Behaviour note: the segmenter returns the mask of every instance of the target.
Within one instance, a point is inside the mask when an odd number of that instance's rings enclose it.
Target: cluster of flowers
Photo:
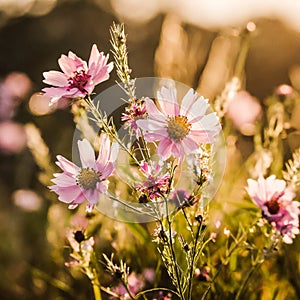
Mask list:
[[[180,105],[178,102],[176,89],[171,86],[160,88],[155,101],[147,97],[140,99],[130,99],[122,117],[125,127],[138,138],[142,136],[146,142],[159,142],[156,148],[156,152],[162,162],[171,158],[178,159],[178,163],[182,162],[185,157],[197,152],[201,144],[208,144],[213,143],[215,136],[220,132],[221,128],[215,113],[205,114],[209,107],[208,101],[190,89],[183,98]],[[87,209],[92,210],[98,200],[99,193],[106,193],[108,189],[109,178],[114,172],[118,155],[118,142],[112,141],[109,135],[102,133],[100,137],[100,147],[97,159],[93,148],[87,140],[78,141],[78,145],[81,162],[81,166],[76,165],[62,156],[57,156],[57,165],[62,169],[63,173],[54,174],[53,185],[49,188],[58,194],[60,201],[68,203],[71,209],[88,200]],[[53,86],[43,90],[47,96],[51,98],[51,104],[66,99],[85,98],[90,96],[96,85],[108,79],[114,65],[108,62],[108,56],[98,51],[97,45],[93,45],[88,63],[77,56],[73,52],[69,52],[68,56],[62,55],[58,62],[63,72],[51,71],[44,73],[45,83]],[[253,201],[262,210],[262,217],[268,221],[283,237],[284,242],[291,243],[295,235],[299,233],[299,202],[293,201],[295,194],[288,189],[284,180],[276,179],[274,175],[266,179],[261,176],[257,181],[249,179],[247,191]],[[146,180],[134,186],[140,195],[141,202],[145,199],[152,201],[170,192],[170,174],[162,171],[161,165],[153,162],[140,161],[139,166],[140,173],[146,176]]]
[[[128,107],[124,113],[122,119],[126,128],[130,128],[130,132],[138,137],[142,134],[146,142],[159,142],[156,150],[161,162],[165,161],[171,158],[177,159],[180,164],[184,159],[185,155],[191,155],[198,149],[200,144],[212,143],[221,129],[215,113],[205,114],[209,106],[208,101],[196,94],[191,88],[184,97],[180,106],[177,99],[176,90],[173,86],[167,86],[157,92],[157,103],[146,96],[142,101],[134,99],[130,101]],[[81,166],[76,165],[62,156],[57,156],[57,164],[64,172],[53,175],[56,177],[52,180],[55,185],[49,188],[58,194],[60,200],[69,204],[69,208],[74,208],[87,199],[88,203],[87,207],[89,212],[97,202],[99,193],[106,193],[108,188],[108,178],[113,174],[118,153],[118,142],[110,142],[110,138],[105,132],[100,135],[100,147],[97,159],[93,148],[87,140],[78,141],[78,145],[81,162]],[[51,104],[64,99],[84,98],[90,95],[96,85],[108,79],[113,65],[107,63],[108,57],[99,52],[95,44],[92,49],[88,64],[70,51],[68,56],[63,55],[59,60],[59,64],[63,72],[54,71],[44,72],[44,82],[53,86],[44,90],[45,94],[52,99]],[[155,165],[153,161],[140,161],[139,170],[147,179],[140,184],[135,184],[134,188],[143,196],[150,200],[159,199],[161,195],[170,193],[170,174],[163,172],[160,164]]]

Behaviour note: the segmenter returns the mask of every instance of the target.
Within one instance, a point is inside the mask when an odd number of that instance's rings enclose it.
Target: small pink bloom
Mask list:
[[[0,152],[4,153],[5,154],[14,154],[18,153],[22,151],[26,145],[27,139],[25,131],[23,125],[15,122],[10,121],[6,121],[4,122],[0,122]]]
[[[146,176],[146,180],[144,181],[140,184],[135,184],[135,188],[140,192],[147,196],[151,200],[158,199],[162,198],[162,195],[167,193],[169,189],[170,179],[170,178],[169,174],[163,172],[162,167],[158,164],[148,164],[147,162],[143,162],[140,166],[140,169],[144,176]]]
[[[88,63],[80,58],[75,54],[69,50],[68,56],[62,55],[58,62],[60,67],[63,72],[55,71],[43,72],[44,80],[43,82],[54,87],[44,88],[45,95],[52,98],[50,104],[55,103],[63,97],[70,98],[84,97],[88,94],[91,94],[95,87],[98,84],[109,79],[109,74],[113,68],[113,63],[107,63],[109,57],[108,55],[104,56],[103,52],[99,52],[97,46],[94,44],[92,48]]]
[[[81,163],[81,167],[79,167],[62,156],[58,155],[57,158],[58,159],[57,164],[64,172],[54,174],[55,178],[51,180],[55,185],[48,187],[59,196],[58,199],[63,202],[68,203],[70,209],[76,208],[76,207],[87,199],[88,200],[87,209],[90,212],[98,201],[98,193],[106,193],[108,188],[108,182],[107,178],[113,173],[115,167],[114,163],[116,159],[118,150],[117,144],[111,145],[109,138],[105,133],[100,138],[100,148],[98,157],[96,160],[94,150],[87,140],[78,141],[78,145]]]
[[[146,108],[144,102],[140,100],[136,101],[132,101],[129,106],[125,108],[125,113],[122,114],[122,116],[121,120],[125,122],[124,125],[125,128],[130,128],[133,134],[136,134],[138,138],[140,135],[140,130],[138,130],[138,127],[136,121],[140,119],[144,119],[146,116]]]
[[[283,241],[286,243],[292,243],[295,235],[299,233],[299,221],[298,217],[300,213],[299,207],[300,203],[292,200],[296,195],[286,187],[286,182],[283,180],[276,179],[275,174],[265,179],[261,175],[257,181],[248,178],[248,186],[246,189],[252,200],[262,211],[263,216],[283,237]]]
[[[215,136],[221,129],[216,114],[212,113],[205,115],[205,113],[209,107],[208,101],[198,95],[191,88],[183,98],[181,106],[177,102],[177,93],[175,87],[169,86],[168,88],[164,87],[157,93],[157,98],[160,109],[159,110],[153,100],[145,98],[146,110],[149,119],[141,119],[136,121],[137,125],[143,130],[146,141],[151,142],[156,141],[160,142],[157,148],[157,152],[164,160],[169,158],[172,155],[183,161],[184,154],[189,154],[199,148],[199,143],[207,144],[213,142]]]
[[[246,91],[240,91],[235,94],[233,98],[230,102],[228,106],[226,114],[232,121],[234,125],[242,134],[250,136],[254,134],[255,130],[255,124],[260,115],[262,110],[259,102],[256,98],[251,95]]]

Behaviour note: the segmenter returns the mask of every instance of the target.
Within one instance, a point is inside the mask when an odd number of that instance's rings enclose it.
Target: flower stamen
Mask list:
[[[91,168],[83,168],[77,176],[76,179],[77,185],[78,185],[84,189],[87,190],[94,190],[96,187],[97,183],[101,181],[100,178],[100,173]]]
[[[179,142],[183,140],[188,134],[190,130],[191,124],[188,123],[188,120],[186,116],[183,116],[179,115],[177,116],[173,116],[168,118],[167,125],[167,131],[170,139],[174,140],[177,142]]]
[[[83,70],[79,71],[75,71],[74,73],[74,76],[69,78],[68,81],[69,85],[68,90],[73,89],[71,88],[76,88],[80,91],[82,92],[86,92],[85,87],[88,82],[91,75],[85,74],[87,73]]]

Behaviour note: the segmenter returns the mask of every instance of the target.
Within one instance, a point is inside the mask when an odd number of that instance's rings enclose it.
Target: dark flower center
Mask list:
[[[93,190],[95,189],[98,182],[100,182],[100,173],[95,171],[94,169],[89,168],[85,168],[80,171],[81,172],[77,175],[76,180],[77,184],[81,187],[86,190]]]
[[[87,73],[83,70],[79,71],[74,72],[74,76],[69,78],[68,80],[69,84],[69,90],[72,88],[76,88],[80,91],[86,93],[85,87],[88,82],[91,75],[85,74]]]
[[[180,116],[170,117],[169,118],[167,124],[167,130],[168,134],[171,139],[177,141],[175,142],[179,142],[181,141],[186,137],[190,130],[191,124],[188,123],[188,121],[187,117],[178,115]]]
[[[266,205],[270,214],[275,215],[273,214],[277,214],[280,209],[280,206],[277,200],[278,199],[271,199],[270,201],[266,202]]]
[[[79,230],[75,232],[74,235],[74,239],[79,243],[80,243],[85,240],[85,236],[83,232],[80,230]]]

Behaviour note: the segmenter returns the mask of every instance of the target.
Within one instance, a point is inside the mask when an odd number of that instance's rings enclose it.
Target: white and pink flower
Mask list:
[[[81,168],[60,155],[58,155],[56,164],[63,170],[63,173],[58,173],[54,174],[55,178],[51,180],[55,185],[48,187],[59,196],[58,199],[63,202],[68,203],[70,209],[73,209],[86,200],[88,201],[87,210],[91,211],[98,200],[99,193],[106,193],[108,189],[108,182],[107,178],[112,174],[115,168],[115,161],[117,157],[118,149],[118,145],[115,143],[111,144],[109,137],[104,133],[100,138],[100,147],[98,157],[96,160],[94,150],[90,143],[85,139],[78,142],[79,153],[81,162]]]
[[[69,50],[68,56],[62,55],[58,62],[60,67],[63,72],[57,71],[51,71],[43,73],[44,78],[43,82],[52,86],[44,88],[43,90],[46,96],[51,98],[50,104],[53,104],[62,98],[72,98],[84,97],[89,94],[91,94],[95,87],[98,84],[109,79],[109,74],[113,68],[113,63],[107,63],[109,56],[102,53],[104,52],[99,52],[97,46],[94,44],[92,48],[88,63],[80,58],[75,54]]]
[[[143,162],[140,166],[140,170],[146,178],[141,184],[135,184],[135,189],[144,195],[150,200],[161,199],[163,195],[167,194],[170,188],[170,175],[164,172],[162,167],[158,164]]]
[[[300,211],[299,207],[300,203],[296,201],[293,201],[295,194],[286,187],[286,183],[284,180],[276,179],[275,174],[265,179],[261,175],[256,182],[256,180],[248,179],[248,186],[246,189],[253,202],[262,210],[262,215],[272,226],[275,229],[283,236],[283,242],[291,244],[295,235],[299,233],[299,217]]]
[[[183,98],[181,105],[178,104],[177,97],[177,90],[172,86],[164,87],[157,93],[158,108],[154,101],[148,98],[145,99],[146,111],[148,115],[148,119],[141,119],[136,121],[138,127],[142,129],[147,142],[160,141],[157,150],[158,155],[164,159],[168,159],[172,155],[176,158],[183,160],[185,154],[189,154],[199,148],[199,144],[213,143],[214,139],[221,129],[218,119],[215,113],[205,114],[209,106],[208,101],[190,89]]]

